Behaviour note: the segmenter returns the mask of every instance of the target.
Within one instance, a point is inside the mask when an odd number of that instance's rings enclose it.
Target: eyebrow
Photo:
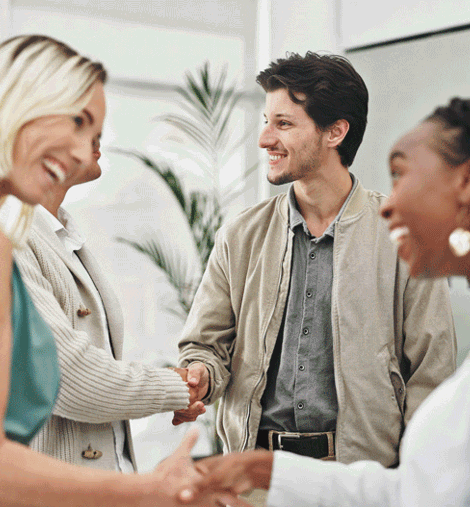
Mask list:
[[[295,116],[285,113],[278,113],[273,116],[276,118],[281,118],[279,117],[288,118],[292,118]],[[267,120],[267,117],[265,113],[263,113],[263,115]]]
[[[397,158],[401,158],[405,159],[407,158],[404,152],[400,151],[394,151],[390,154],[389,158],[389,162],[391,162],[395,159]]]
[[[94,119],[90,112],[86,109],[83,110],[84,113],[87,117],[90,124],[91,125],[93,125],[94,121]]]

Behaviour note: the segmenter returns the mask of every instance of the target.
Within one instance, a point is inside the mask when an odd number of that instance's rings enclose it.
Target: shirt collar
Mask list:
[[[71,255],[82,248],[85,242],[85,238],[80,232],[76,223],[68,212],[62,208],[59,208],[58,213],[58,219],[43,207],[39,205],[36,210],[45,218],[51,228],[57,235],[67,252]]]
[[[306,235],[310,235],[310,233],[305,220],[298,209],[294,191],[294,187],[292,184],[288,191],[289,222],[289,226],[292,231],[301,224]],[[338,214],[328,227],[324,233],[324,235],[328,235],[334,238],[335,223],[338,222],[348,203],[355,189],[356,189],[358,180],[352,173],[349,173],[352,181],[352,187]]]

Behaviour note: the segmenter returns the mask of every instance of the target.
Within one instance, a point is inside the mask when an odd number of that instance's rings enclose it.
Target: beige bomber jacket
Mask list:
[[[379,208],[386,196],[364,189],[359,182],[340,220],[335,226],[332,309],[334,364],[338,405],[336,452],[338,461],[346,463],[364,459],[376,460],[388,467],[397,463],[399,444],[405,425],[418,406],[435,387],[455,371],[456,343],[447,279],[417,281],[408,277],[406,265],[398,260],[396,249],[389,240],[386,222],[379,217]],[[254,448],[261,415],[261,398],[265,388],[269,363],[278,334],[288,294],[293,236],[288,226],[288,208],[286,195],[282,194],[248,209],[220,229],[207,269],[195,299],[180,342],[180,365],[186,365],[195,361],[203,361],[210,371],[211,385],[206,404],[221,397],[217,425],[226,451],[239,451]]]

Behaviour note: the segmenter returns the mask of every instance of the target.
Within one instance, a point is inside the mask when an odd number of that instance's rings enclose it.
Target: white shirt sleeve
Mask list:
[[[279,451],[275,452],[273,470],[268,499],[268,507],[284,507],[288,506],[303,507],[369,507],[373,506],[388,507],[449,507],[470,506],[470,360],[466,360],[455,375],[442,384],[426,399],[409,424],[402,442],[401,463],[397,469],[387,469],[377,463],[370,461],[357,462],[349,465],[333,462],[326,462]]]

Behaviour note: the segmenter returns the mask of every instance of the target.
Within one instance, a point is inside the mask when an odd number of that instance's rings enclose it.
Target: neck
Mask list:
[[[316,236],[321,235],[334,219],[340,210],[351,190],[352,186],[352,181],[348,169],[341,165],[332,170],[330,167],[315,172],[308,180],[305,179],[294,181],[294,191],[300,212],[306,221],[310,232]]]
[[[67,191],[60,188],[55,191],[55,192],[48,195],[46,199],[40,204],[55,217],[58,218],[58,211],[65,197]]]

